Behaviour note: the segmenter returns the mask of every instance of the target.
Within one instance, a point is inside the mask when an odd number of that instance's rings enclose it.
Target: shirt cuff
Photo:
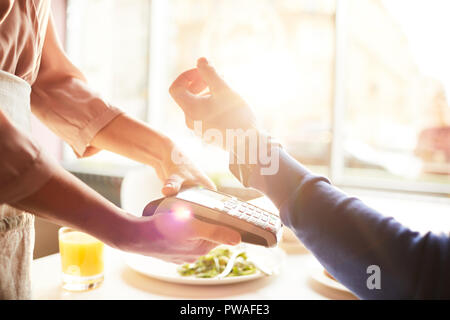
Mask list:
[[[276,206],[280,208],[289,195],[298,187],[304,177],[311,173],[289,155],[284,149],[276,147],[278,148],[272,150],[272,156],[269,164],[270,170],[266,167],[259,164],[254,167],[249,177],[249,185],[254,188],[259,190],[269,197]]]
[[[114,119],[125,112],[115,107],[111,107],[107,109],[101,115],[91,120],[85,127],[80,130],[79,139],[73,143],[72,147],[74,151],[78,158],[88,157],[100,151],[101,150],[91,146],[90,147],[90,143],[97,133],[107,125]]]
[[[249,178],[249,182],[250,186],[263,192],[276,206],[280,212],[280,217],[283,223],[289,227],[292,225],[292,215],[296,215],[300,213],[290,210],[292,199],[298,199],[300,191],[306,188],[310,185],[314,185],[316,182],[323,181],[329,184],[329,180],[325,177],[316,175],[312,173],[292,157],[282,148],[277,148],[277,152],[272,152],[271,164],[269,164],[272,169],[264,171],[264,167],[257,165],[252,171]]]

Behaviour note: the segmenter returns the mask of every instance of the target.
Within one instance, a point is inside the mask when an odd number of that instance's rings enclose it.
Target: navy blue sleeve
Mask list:
[[[450,298],[450,240],[448,236],[429,233],[422,235],[403,226],[392,218],[384,216],[367,206],[360,200],[348,196],[330,184],[326,178],[314,175],[292,158],[282,149],[279,155],[279,171],[273,175],[261,175],[257,166],[253,171],[249,180],[250,185],[266,194],[280,210],[281,219],[285,225],[294,231],[297,236],[327,270],[332,275],[359,297],[365,299],[427,299]],[[372,273],[368,272],[368,267],[376,264],[380,269],[381,289],[369,289],[366,282]]]

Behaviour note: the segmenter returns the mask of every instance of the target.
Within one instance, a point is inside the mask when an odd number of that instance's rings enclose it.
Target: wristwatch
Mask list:
[[[264,156],[271,157],[273,148],[283,148],[281,144],[275,139],[269,135],[264,133],[258,132],[256,135],[256,139],[246,135],[244,139],[240,139],[242,143],[236,143],[229,151],[230,158],[229,159],[229,168],[232,174],[247,188],[249,187],[249,179],[254,170],[258,167],[260,168],[268,164],[261,162],[261,152]]]

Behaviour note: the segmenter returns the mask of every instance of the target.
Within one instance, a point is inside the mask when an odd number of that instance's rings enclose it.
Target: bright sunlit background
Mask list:
[[[213,0],[68,0],[66,48],[74,63],[83,70],[93,87],[112,103],[170,135],[219,183],[234,183],[227,170],[227,155],[220,150],[202,145],[185,127],[183,113],[169,97],[168,88],[178,74],[194,66],[198,57],[206,56],[234,89],[252,105],[263,127],[282,141],[286,149],[296,158],[317,172],[329,175],[335,184],[442,194],[447,197],[450,193],[450,108],[447,100],[450,89],[450,44],[448,40],[450,1],[440,0]],[[85,160],[76,160],[67,147],[64,161],[95,171],[134,164],[107,151]]]

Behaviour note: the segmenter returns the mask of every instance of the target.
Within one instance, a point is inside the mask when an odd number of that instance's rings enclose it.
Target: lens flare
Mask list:
[[[177,220],[182,221],[189,219],[191,216],[191,211],[189,208],[182,206],[176,206],[178,207],[174,207],[172,211],[174,215],[174,216]]]

